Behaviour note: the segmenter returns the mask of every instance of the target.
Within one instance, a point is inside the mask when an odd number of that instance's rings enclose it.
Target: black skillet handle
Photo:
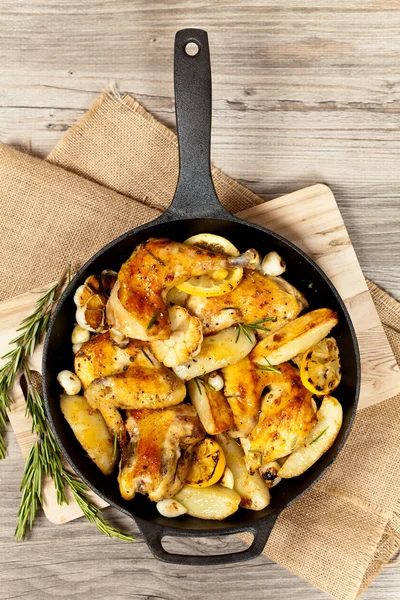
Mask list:
[[[217,197],[212,180],[210,162],[211,124],[211,75],[208,36],[206,32],[200,29],[184,29],[176,32],[174,54],[174,76],[176,116],[179,147],[179,178],[174,198],[167,212],[168,219],[212,217],[227,218],[228,213],[221,205]],[[198,51],[194,56],[187,53],[188,43]]]
[[[237,552],[219,555],[194,555],[171,553],[165,550],[162,545],[162,540],[165,536],[178,537],[210,537],[223,536],[224,532],[216,530],[212,532],[190,531],[162,527],[153,523],[139,519],[135,519],[137,524],[142,532],[149,547],[154,556],[162,561],[174,564],[190,565],[219,565],[245,561],[259,556],[263,550],[277,518],[278,514],[270,516],[261,523],[231,529],[225,534],[232,534],[244,532],[248,532],[253,534],[254,538],[251,544],[247,549]]]

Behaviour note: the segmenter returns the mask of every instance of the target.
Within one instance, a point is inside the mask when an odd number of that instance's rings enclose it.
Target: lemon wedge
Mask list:
[[[213,297],[220,296],[228,293],[238,286],[243,276],[243,268],[236,267],[231,269],[217,271],[211,275],[205,275],[198,277],[193,277],[177,286],[178,290],[194,296]],[[214,234],[204,233],[189,237],[184,243],[202,248],[210,251],[229,256],[239,256],[240,252],[230,241],[223,237]]]
[[[341,378],[341,371],[339,353],[336,341],[333,337],[329,338],[325,338],[305,352],[301,361],[300,372],[301,380],[304,386],[315,395],[329,395],[339,385]]]
[[[198,443],[195,448],[192,464],[187,480],[187,485],[191,487],[208,487],[218,482],[224,473],[226,465],[226,461],[224,453],[221,447],[216,441],[211,438],[206,438]]]

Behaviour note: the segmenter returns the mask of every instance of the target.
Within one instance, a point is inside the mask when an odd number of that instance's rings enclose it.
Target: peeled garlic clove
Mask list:
[[[261,269],[263,274],[271,276],[278,276],[282,274],[286,271],[286,264],[277,252],[273,251],[267,254],[264,258],[261,265]]]
[[[171,498],[172,499],[166,499],[159,501],[156,505],[158,512],[165,517],[172,518],[177,517],[187,512],[187,509],[179,502]]]
[[[68,370],[62,370],[57,376],[57,380],[67,395],[76,395],[80,392],[81,388],[81,383],[79,379],[76,374]]]
[[[72,345],[72,349],[74,354],[76,354],[81,348],[83,344],[81,343],[76,343]]]
[[[72,332],[71,339],[72,343],[75,344],[82,344],[90,340],[90,332],[79,325],[75,325],[75,326]]]
[[[219,391],[223,389],[224,385],[224,380],[222,376],[217,372],[212,372],[209,377],[208,379],[208,383],[215,391]]]
[[[219,483],[223,486],[227,488],[232,489],[234,488],[234,477],[232,472],[230,468],[226,467],[224,471],[223,475]]]

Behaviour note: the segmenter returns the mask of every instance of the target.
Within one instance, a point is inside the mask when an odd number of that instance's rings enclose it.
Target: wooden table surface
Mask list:
[[[143,0],[2,0],[0,7],[0,33],[2,56],[0,75],[0,140],[44,157],[73,123],[82,116],[101,90],[114,81],[120,91],[128,91],[169,126],[174,124],[172,65],[174,31],[186,26],[202,27],[209,31],[213,71],[213,162],[266,199],[318,182],[325,182],[333,189],[365,274],[400,299],[400,43],[400,5],[398,0],[259,0],[234,2],[181,0],[170,2]],[[9,455],[0,465],[0,600],[19,598],[38,600],[61,597],[98,599],[147,598],[167,600],[239,599],[322,600],[328,596],[263,557],[245,564],[210,568],[169,566],[153,559],[141,537],[132,545],[106,539],[84,520],[54,527],[40,514],[28,542],[13,542],[23,462],[11,431],[8,435]],[[364,596],[366,600],[400,599],[400,568],[385,569]],[[219,551],[242,544],[234,538],[227,540],[202,540],[174,543],[175,550]],[[123,527],[132,528],[131,521],[109,508],[106,516]]]

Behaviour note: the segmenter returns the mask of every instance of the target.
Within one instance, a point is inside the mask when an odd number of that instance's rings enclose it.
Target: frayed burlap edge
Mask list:
[[[81,119],[66,132],[57,145],[49,154],[46,158],[47,161],[69,169],[63,162],[64,157],[70,143],[79,138],[91,124],[94,116],[100,109],[105,111],[112,110],[114,104],[136,113],[142,117],[145,123],[168,141],[176,147],[178,144],[176,134],[170,129],[159,121],[141,105],[129,94],[125,93],[119,93],[112,84],[110,89],[104,90]],[[246,199],[249,206],[259,205],[263,203],[263,199],[241,184],[227,175],[218,168],[212,165],[212,174],[215,186],[219,189],[219,196],[221,193],[221,189],[223,188]],[[91,178],[84,174],[78,173],[89,179]],[[140,199],[136,198],[134,199],[140,202]],[[125,195],[130,195],[125,192]]]

